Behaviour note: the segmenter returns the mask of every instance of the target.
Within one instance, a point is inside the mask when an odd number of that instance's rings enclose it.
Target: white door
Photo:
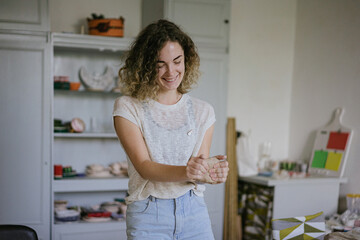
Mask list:
[[[51,106],[50,102],[51,88],[49,76],[50,49],[46,36],[33,36],[0,34],[0,138],[0,224],[20,224],[27,225],[35,229],[42,240],[50,239],[50,155],[51,129],[50,120]]]

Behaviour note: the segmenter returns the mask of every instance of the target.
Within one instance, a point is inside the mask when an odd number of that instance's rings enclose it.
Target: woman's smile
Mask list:
[[[165,80],[167,82],[173,82],[177,80],[179,76],[179,73],[178,75],[169,77],[164,77],[163,80]]]

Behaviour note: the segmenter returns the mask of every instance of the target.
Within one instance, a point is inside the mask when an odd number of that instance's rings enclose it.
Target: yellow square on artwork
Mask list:
[[[342,157],[342,153],[330,152],[329,151],[325,167],[325,169],[336,171],[338,171],[338,170],[340,166]]]

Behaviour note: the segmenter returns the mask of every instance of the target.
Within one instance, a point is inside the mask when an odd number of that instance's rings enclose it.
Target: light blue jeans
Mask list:
[[[167,240],[213,240],[214,238],[211,227],[211,223],[209,217],[206,205],[203,197],[198,197],[192,190],[181,196],[175,199],[161,199],[150,196],[150,197],[144,200],[133,202],[127,206],[126,222],[127,226],[127,234],[128,240],[142,240],[146,239]]]

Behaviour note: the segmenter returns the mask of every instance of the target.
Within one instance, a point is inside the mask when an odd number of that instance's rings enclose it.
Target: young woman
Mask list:
[[[155,23],[149,25],[140,33],[132,45],[126,59],[125,64],[119,71],[120,81],[124,95],[115,101],[113,116],[115,128],[120,141],[127,155],[129,164],[129,196],[125,199],[128,205],[126,222],[128,239],[214,239],[206,206],[203,198],[205,174],[209,173],[212,180],[216,183],[222,183],[226,181],[228,170],[228,163],[220,160],[211,170],[206,162],[209,157],[210,147],[214,128],[215,116],[212,106],[203,101],[186,94],[197,81],[199,76],[199,58],[193,41],[175,24],[166,20],[160,20]],[[220,155],[215,157],[224,161],[225,156]]]

